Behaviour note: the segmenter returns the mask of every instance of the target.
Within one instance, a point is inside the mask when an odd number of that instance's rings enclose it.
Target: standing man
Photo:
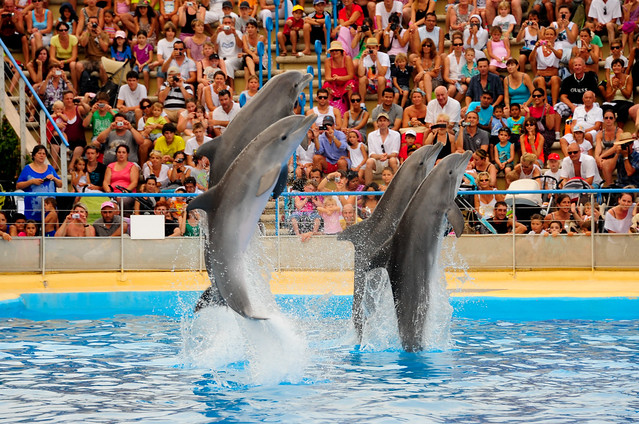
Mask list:
[[[365,175],[365,184],[367,185],[373,182],[373,175],[381,173],[384,168],[390,166],[395,174],[399,166],[399,160],[398,156],[401,144],[401,136],[399,132],[389,129],[390,121],[389,116],[384,113],[380,113],[377,118],[377,123],[378,129],[370,134],[368,138],[369,156],[366,162]]]

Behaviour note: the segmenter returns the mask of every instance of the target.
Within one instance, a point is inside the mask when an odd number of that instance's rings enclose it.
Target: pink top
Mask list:
[[[497,42],[490,40],[493,57],[494,56],[500,58],[509,56],[503,40]],[[506,68],[506,63],[492,59],[490,64],[500,68]]]
[[[341,216],[339,212],[334,212],[330,215],[323,213],[320,214],[324,221],[324,233],[328,235],[331,234],[336,234],[342,231],[342,228],[340,224],[340,218]]]
[[[118,15],[123,14],[128,14],[130,10],[130,9],[126,1],[121,1],[123,2],[116,2],[115,4],[116,8],[116,12]]]
[[[115,166],[117,162],[112,163],[107,166],[111,169],[111,185],[113,188],[114,192],[121,192],[123,191],[115,187],[118,186],[127,188],[131,182],[130,173],[132,167],[136,165],[132,162],[127,162],[127,165],[124,170],[118,171],[115,170]],[[136,191],[134,188],[132,191]]]

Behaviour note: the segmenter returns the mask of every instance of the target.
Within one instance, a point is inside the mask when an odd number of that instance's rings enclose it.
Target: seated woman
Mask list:
[[[598,132],[595,141],[594,157],[597,163],[598,168],[606,186],[611,186],[615,180],[613,174],[616,167],[618,157],[618,153],[614,143],[619,140],[623,130],[616,125],[615,114],[612,110],[605,110],[603,114],[604,124],[603,122],[602,130]]]
[[[528,112],[528,108],[532,102],[532,93],[534,89],[531,77],[525,72],[519,71],[519,65],[517,59],[511,58],[506,61],[506,67],[508,74],[504,80],[504,101],[505,105],[509,106],[514,103],[519,104],[525,116]]]
[[[338,108],[343,115],[348,109],[348,105],[351,94],[357,86],[357,81],[355,78],[355,70],[351,57],[345,54],[342,44],[338,41],[333,41],[329,47],[330,57],[326,59],[324,63],[325,71],[325,81],[322,87],[328,90],[329,94],[329,101],[331,105]]]
[[[623,59],[614,59],[612,62],[612,75],[605,87],[599,87],[606,101],[603,105],[604,109],[606,107],[612,108],[616,115],[616,120],[619,127],[622,129],[629,117],[629,110],[634,105],[633,96],[633,80],[632,76],[624,73]]]
[[[299,236],[302,242],[308,241],[313,235],[319,232],[321,221],[319,213],[317,211],[317,207],[323,205],[318,196],[307,196],[298,196],[294,197],[295,210],[291,215],[291,228],[292,234]],[[307,180],[303,189],[305,193],[311,193],[317,191],[317,183],[313,180]]]
[[[448,84],[448,96],[454,98],[459,101],[463,100],[463,96],[467,89],[467,85],[461,83],[462,77],[462,70],[466,63],[463,45],[463,37],[461,33],[454,33],[452,37],[452,52],[445,57],[443,63],[443,81]]]
[[[572,213],[570,196],[567,194],[560,194],[556,199],[555,204],[556,210],[547,215],[544,221],[544,228],[547,229],[552,221],[558,221],[566,232],[571,232],[572,229],[576,227],[575,223],[577,219]]]
[[[155,206],[158,201],[164,200],[164,197],[158,197],[147,196],[135,198],[134,211],[134,215],[153,215]],[[160,193],[156,177],[151,175],[145,179],[145,183],[141,185],[140,192],[143,193]]]
[[[525,119],[524,124],[524,130],[520,138],[520,153],[533,153],[537,158],[538,162],[542,167],[544,164],[544,137],[539,133],[537,125],[537,119],[530,117]]]
[[[490,163],[488,152],[482,149],[478,149],[473,153],[471,161],[472,169],[478,174],[484,172],[489,174],[490,178],[490,187],[496,187],[497,179],[497,170],[494,164]]]
[[[532,179],[537,177],[542,176],[541,169],[538,164],[537,157],[534,153],[524,153],[520,159],[520,163],[515,166],[512,172],[506,175],[506,185],[507,187],[514,181],[521,179]]]
[[[425,125],[425,120],[427,109],[427,105],[425,101],[425,93],[420,89],[418,88],[413,90],[411,97],[412,105],[407,107],[404,111],[402,122],[402,128],[415,127],[421,127]]]
[[[191,167],[187,165],[186,159],[187,159],[186,155],[184,151],[177,151],[173,156],[173,166],[169,174],[170,184],[169,188],[175,188],[183,185],[186,178],[190,176],[191,172]]]
[[[380,196],[376,195],[364,195],[359,198],[358,203],[358,210],[359,216],[363,219],[370,217],[374,211],[379,201]],[[373,192],[380,191],[379,184],[373,182],[367,185],[366,185],[363,191],[366,192],[370,191]]]
[[[356,57],[360,50],[349,49],[352,43],[354,35],[351,31],[351,26],[354,25],[361,30],[361,26],[364,22],[365,16],[361,7],[352,0],[343,0],[342,3],[344,7],[338,12],[338,24],[332,30],[331,38],[336,39],[347,49],[346,52],[350,57]],[[374,29],[370,25],[369,30]]]
[[[550,85],[553,104],[557,104],[559,96],[561,81],[558,75],[559,63],[563,53],[563,50],[555,48],[556,30],[552,28],[546,28],[544,31],[544,37],[537,42],[530,56],[533,73],[538,76],[532,81],[535,86],[546,91],[548,85]]]
[[[624,193],[619,197],[617,205],[606,212],[605,217],[604,230],[609,233],[629,233],[633,217],[637,212],[637,206],[631,193]]]
[[[350,95],[350,108],[344,115],[342,121],[346,124],[346,128],[350,130],[358,130],[364,139],[366,139],[366,132],[368,121],[370,115],[369,112],[361,107],[362,103],[362,98],[357,92]]]
[[[50,64],[50,68],[49,72],[38,88],[38,94],[40,95],[45,106],[51,112],[54,102],[63,100],[65,91],[72,90],[74,94],[75,92],[71,83],[67,78],[59,62],[51,60]]]
[[[66,71],[75,72],[75,63],[78,58],[78,39],[75,35],[71,34],[71,30],[70,25],[64,22],[60,22],[55,26],[57,35],[53,36],[51,40],[50,53],[51,57],[57,60],[62,65],[62,69]]]
[[[442,57],[437,53],[437,49],[434,43],[430,38],[425,38],[421,45],[421,54],[418,56],[413,55],[411,56],[415,63],[416,74],[414,80],[415,84],[425,93],[426,99],[431,99],[433,90],[444,83],[442,75]]]
[[[162,156],[161,152],[157,150],[153,150],[149,155],[149,160],[144,165],[142,169],[143,178],[147,179],[152,176],[155,178],[155,183],[159,189],[165,188],[170,184],[169,176],[170,168],[168,165],[162,163]]]
[[[41,145],[36,145],[31,152],[32,163],[25,166],[22,170],[16,183],[16,189],[28,192],[55,192],[57,187],[62,187],[62,181],[52,166],[47,163],[47,150],[45,146]],[[27,219],[31,219],[41,223],[43,198],[39,197],[26,197],[24,201],[25,205],[25,209],[24,214]]]
[[[424,142],[424,145],[431,145],[438,142],[444,145],[443,146],[438,155],[437,160],[438,161],[456,151],[456,138],[450,122],[450,117],[446,114],[441,114],[437,116],[435,124],[431,124],[430,131]]]
[[[549,153],[553,143],[561,137],[559,130],[561,123],[561,117],[547,101],[546,91],[539,88],[533,90],[531,106],[528,108],[529,116],[536,119],[543,129],[538,128],[540,133],[544,136],[544,154],[546,157]]]
[[[521,28],[516,38],[516,42],[519,43],[523,42],[518,59],[519,71],[523,73],[525,72],[525,64],[530,61],[530,56],[541,32],[541,29],[539,25],[539,14],[535,11],[530,11],[527,20],[521,24]]]
[[[488,193],[486,194],[478,194],[474,195],[474,205],[475,209],[479,214],[481,218],[488,219],[494,217],[494,206],[497,201],[502,201],[505,199],[505,195],[499,195]],[[490,179],[491,177],[489,173],[484,171],[478,174],[476,180],[478,186],[478,190],[483,191],[493,191],[497,189],[490,185]]]
[[[477,59],[485,58],[486,56],[484,51],[486,47],[489,37],[488,31],[482,27],[482,20],[477,14],[470,17],[470,24],[465,28],[463,33],[464,45],[464,49],[471,48],[475,50],[476,58]]]
[[[42,46],[48,47],[52,38],[54,17],[52,11],[44,7],[44,1],[33,2],[33,9],[28,13],[24,17],[26,23],[25,27],[25,31],[27,35],[23,36],[23,47],[24,61],[28,62],[30,58],[35,57],[35,52]]]
[[[447,10],[446,22],[447,30],[452,39],[452,34],[456,31],[463,32],[469,25],[470,18],[475,13],[475,6],[472,5],[470,0],[460,0],[458,4],[451,5]],[[473,16],[479,16],[478,14]]]
[[[592,71],[598,74],[599,68],[599,61],[601,60],[600,47],[592,43],[592,37],[590,31],[585,28],[580,31],[576,45],[572,49],[572,57],[570,61],[570,65],[572,68],[572,63],[576,57],[580,57],[584,60],[586,67],[585,71]]]
[[[110,193],[135,192],[137,188],[139,177],[139,166],[133,162],[128,161],[128,157],[130,149],[126,144],[121,144],[116,149],[116,162],[110,163],[107,167],[104,179],[103,188],[103,192]],[[133,210],[134,204],[134,198],[130,197],[125,197],[123,201],[123,215],[130,216]]]

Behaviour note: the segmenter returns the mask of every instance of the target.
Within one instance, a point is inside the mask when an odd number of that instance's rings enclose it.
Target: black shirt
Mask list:
[[[102,187],[105,174],[106,170],[106,166],[102,163],[98,162],[96,167],[92,172],[88,172],[90,183],[97,186]]]
[[[566,95],[571,102],[577,104],[583,104],[583,94],[587,91],[592,91],[596,94],[598,91],[598,77],[596,73],[591,71],[586,71],[582,79],[578,80],[573,74],[562,81],[560,95]]]

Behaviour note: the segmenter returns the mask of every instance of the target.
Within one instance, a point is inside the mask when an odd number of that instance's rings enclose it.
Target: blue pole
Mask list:
[[[321,62],[322,44],[319,40],[315,40],[315,50],[317,57],[318,80],[318,87],[320,87],[320,89],[322,85],[321,72]]]
[[[270,80],[271,76],[272,64],[272,52],[270,47],[272,44],[272,36],[271,38],[273,27],[273,21],[271,17],[267,17],[265,24],[265,27],[267,31],[268,43],[269,48],[267,50],[268,67],[267,74],[267,80]]]
[[[309,108],[312,109],[313,107],[313,78],[309,83]],[[313,76],[314,78],[314,72],[313,67],[309,65],[307,68],[307,72]]]
[[[279,42],[278,38],[279,30],[279,10],[280,0],[273,0],[273,1],[275,8],[275,20],[274,18],[276,39],[275,41],[276,49],[276,57],[279,57],[280,52],[279,51]],[[280,63],[276,61],[276,66],[278,70],[280,68],[279,64]],[[285,1],[287,0],[282,0]]]
[[[302,114],[302,115],[304,114],[304,110],[306,103],[306,96],[304,92],[303,92],[299,94],[298,101],[301,108]]]
[[[330,57],[330,52],[328,51],[330,44],[331,24],[331,19],[325,19],[326,33],[326,49],[327,57]]]
[[[24,81],[31,92],[34,98],[44,113],[47,119],[52,125],[54,129],[67,148],[69,145],[64,132],[62,132],[53,119],[33,87],[28,81],[27,77],[25,76],[20,67],[17,63],[2,39],[0,39],[0,44],[6,54],[6,57],[8,57],[16,70]],[[4,107],[4,105],[0,105],[0,107]]]
[[[263,58],[265,47],[263,42],[262,41],[258,41],[257,46],[257,51],[259,59],[259,87],[262,88],[263,82]]]
[[[332,19],[333,17],[333,27],[337,27],[338,23],[337,14],[338,16],[337,7],[337,2],[338,1],[334,0],[330,3],[332,3],[333,14]]]

